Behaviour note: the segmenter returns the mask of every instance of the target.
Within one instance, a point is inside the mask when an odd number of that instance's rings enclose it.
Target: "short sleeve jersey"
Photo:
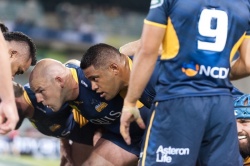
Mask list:
[[[162,100],[179,97],[190,96],[204,96],[217,94],[226,95],[230,95],[232,86],[229,80],[230,62],[244,39],[249,37],[250,23],[249,0],[241,0],[237,1],[231,0],[212,1],[202,0],[152,0],[150,10],[143,23],[159,27],[165,29],[165,35],[162,42],[163,46],[163,52],[161,58],[161,66],[160,73],[156,88],[157,95],[155,100]]]
[[[90,81],[86,78],[81,68],[72,64],[67,64],[66,66],[71,69],[71,72],[77,83],[78,81],[79,87],[79,93],[78,98],[72,101],[69,101],[69,105],[73,108],[79,111],[86,119],[86,123],[90,121],[92,123],[100,125],[110,124],[119,119],[121,112],[123,104],[123,99],[122,95],[118,95],[114,98],[112,100],[108,101],[103,98],[97,93],[91,89],[91,85]],[[151,103],[146,104],[150,106],[152,102],[152,100],[147,100]]]
[[[70,106],[79,112],[85,119],[86,120],[82,122],[82,125],[85,125],[89,123],[89,122],[96,125],[100,125],[108,130],[113,132],[119,134],[119,122],[124,99],[122,95],[118,95],[111,100],[108,101],[103,98],[97,93],[91,89],[91,85],[90,81],[86,78],[81,68],[72,64],[67,64],[66,67],[70,68],[72,74],[76,82],[78,82],[79,86],[79,93],[78,97],[74,100],[68,102]],[[142,105],[139,105],[143,108],[145,113],[150,110]],[[148,101],[152,102],[152,100]],[[147,105],[151,105],[151,102],[150,104]]]
[[[139,100],[147,107],[150,108],[156,94],[155,89],[155,87],[157,80],[160,68],[160,59],[158,58],[156,63],[155,68],[150,78],[150,79],[147,84],[146,87],[143,92]],[[129,56],[129,61],[130,69],[132,69],[133,61],[132,63],[134,56]]]

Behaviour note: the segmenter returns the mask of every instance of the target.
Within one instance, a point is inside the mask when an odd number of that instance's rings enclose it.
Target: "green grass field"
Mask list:
[[[0,166],[59,166],[59,159],[39,159],[33,158],[29,156],[22,156],[18,157],[14,156],[0,155]]]

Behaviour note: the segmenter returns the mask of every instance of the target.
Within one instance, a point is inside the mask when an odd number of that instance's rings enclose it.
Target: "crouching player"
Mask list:
[[[69,165],[79,166],[87,159],[92,150],[93,146],[93,137],[96,131],[96,128],[93,124],[89,123],[83,126],[84,121],[85,119],[75,110],[66,104],[65,103],[58,112],[54,112],[49,108],[45,106],[41,103],[37,103],[35,95],[31,90],[27,84],[23,88],[21,85],[14,82],[13,84],[19,116],[19,121],[16,128],[19,128],[25,117],[29,120],[37,130],[45,135],[60,138],[61,144],[60,143],[61,159],[61,166]],[[69,139],[74,143],[69,144]]]

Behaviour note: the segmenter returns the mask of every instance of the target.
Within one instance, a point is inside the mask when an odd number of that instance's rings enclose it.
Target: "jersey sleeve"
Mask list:
[[[145,24],[151,24],[157,26],[164,27],[162,28],[166,27],[167,23],[168,12],[169,4],[168,0],[151,0],[150,9],[148,14],[145,20],[144,21]]]

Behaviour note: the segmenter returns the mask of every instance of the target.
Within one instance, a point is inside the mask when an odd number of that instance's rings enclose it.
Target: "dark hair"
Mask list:
[[[21,97],[24,93],[24,89],[22,85],[13,81],[13,83],[12,81],[13,85],[14,93],[15,97]]]
[[[24,89],[22,85],[13,81],[12,84],[13,82],[13,86],[15,97],[21,97],[24,93]],[[23,114],[23,110],[19,109],[18,108],[18,113],[19,119],[18,123],[16,125],[15,129],[19,129],[19,128],[22,124],[25,117],[24,112]]]
[[[7,32],[9,32],[8,26],[7,28],[4,23],[0,22],[0,28],[2,32],[2,33]]]
[[[6,41],[11,41],[24,42],[28,44],[29,46],[30,57],[32,58],[31,66],[34,66],[36,63],[37,62],[36,57],[36,47],[34,43],[31,38],[24,34],[25,33],[14,31],[16,32],[7,32],[3,33],[4,37]]]
[[[19,129],[22,124],[24,119],[25,119],[25,116],[22,110],[20,109],[18,109],[18,112],[19,120],[16,125],[15,130]]]
[[[114,47],[107,44],[101,43],[95,45],[90,47],[83,56],[82,56],[80,65],[81,69],[85,69],[92,65],[96,68],[100,68],[101,66],[105,66],[110,59],[114,59],[116,57],[121,55],[119,51]]]

